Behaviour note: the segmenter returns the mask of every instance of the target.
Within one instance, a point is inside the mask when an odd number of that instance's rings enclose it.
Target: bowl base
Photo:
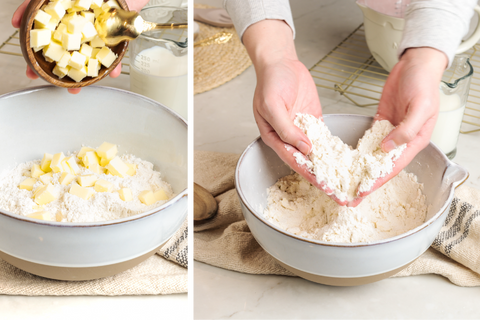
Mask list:
[[[280,265],[289,271],[300,277],[313,282],[325,285],[334,286],[355,286],[367,284],[382,280],[389,277],[394,275],[410,265],[413,261],[401,267],[388,272],[379,274],[372,276],[360,277],[346,278],[342,278],[322,276],[306,272],[299,270],[287,265],[280,261],[274,258]]]
[[[118,263],[103,266],[91,267],[63,267],[51,266],[32,262],[14,257],[1,251],[0,252],[0,258],[6,261],[16,267],[32,274],[51,279],[71,281],[81,281],[98,279],[114,275],[134,267],[155,254],[168,240],[163,243],[163,244],[151,251],[136,258]]]

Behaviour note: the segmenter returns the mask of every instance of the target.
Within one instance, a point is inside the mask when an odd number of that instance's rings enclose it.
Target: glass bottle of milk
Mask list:
[[[187,29],[166,29],[151,31],[141,35],[130,43],[130,90],[148,97],[157,101],[178,113],[183,118],[187,119],[188,102],[188,78]],[[187,23],[187,10],[183,8],[156,6],[151,6],[143,9],[140,13],[145,20],[160,23]]]
[[[441,151],[445,153],[449,159],[453,159],[457,151],[456,147],[459,135],[466,104],[469,92],[471,78],[473,74],[473,68],[470,63],[468,57],[463,55],[456,55],[451,67],[444,73],[440,86],[440,106],[439,115],[433,132],[430,140],[438,146]]]

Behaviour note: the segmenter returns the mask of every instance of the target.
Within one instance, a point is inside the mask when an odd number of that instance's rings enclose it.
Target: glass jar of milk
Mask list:
[[[440,109],[438,118],[430,140],[445,153],[449,159],[453,159],[457,151],[456,147],[467,100],[469,93],[470,83],[473,73],[473,68],[470,63],[468,57],[463,55],[456,55],[451,67],[444,73],[440,86]]]
[[[187,74],[188,68],[187,39],[188,29],[164,29],[146,32],[130,43],[130,91],[141,94],[157,101],[168,107],[187,120],[188,100],[188,79]],[[140,14],[145,20],[158,23],[187,23],[187,9],[175,7],[151,6],[142,10]]]

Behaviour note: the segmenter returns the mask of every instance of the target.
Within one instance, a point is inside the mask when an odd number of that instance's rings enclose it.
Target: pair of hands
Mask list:
[[[318,183],[315,176],[308,172],[305,166],[298,166],[292,154],[299,151],[306,155],[311,151],[311,143],[306,135],[292,123],[297,113],[306,113],[319,117],[323,116],[315,84],[308,70],[297,58],[293,42],[291,29],[285,22],[278,20],[264,20],[249,27],[245,32],[243,38],[244,43],[254,64],[257,75],[257,85],[254,97],[254,115],[263,141],[275,151],[284,162],[314,185],[330,194],[331,190],[323,183]],[[358,198],[349,203],[340,201],[333,194],[331,198],[341,205],[357,206],[363,198],[380,187],[406,167],[421,150],[427,146],[438,116],[439,104],[439,91],[438,86],[448,62],[445,54],[433,48],[411,48],[406,51],[391,72],[385,84],[374,121],[388,120],[397,127],[382,141],[382,148],[386,153],[407,142],[407,147],[400,158],[396,160],[394,170],[388,175],[377,180],[371,190],[360,194]],[[294,146],[287,150],[285,143]],[[269,39],[268,44],[262,39]]]
[[[20,28],[21,20],[24,13],[27,7],[31,0],[25,0],[17,9],[13,15],[12,20],[12,26],[15,28]],[[139,12],[150,0],[126,0],[127,3],[130,10],[134,10]],[[121,62],[115,69],[110,72],[110,77],[114,78],[118,77],[121,73]],[[34,80],[38,78],[38,76],[32,69],[27,66],[26,74],[28,78]],[[72,88],[67,90],[71,93],[75,94],[79,93],[81,89],[79,88]]]

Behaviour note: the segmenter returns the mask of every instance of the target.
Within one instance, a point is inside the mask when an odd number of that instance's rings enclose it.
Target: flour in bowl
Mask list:
[[[350,201],[357,197],[358,192],[369,191],[377,179],[383,177],[392,172],[395,160],[399,158],[407,144],[402,145],[386,154],[382,149],[380,144],[383,139],[394,127],[389,121],[385,120],[375,122],[371,129],[367,130],[364,136],[359,140],[357,148],[353,149],[339,138],[332,135],[322,120],[306,114],[298,114],[294,122],[308,137],[312,144],[312,150],[308,157],[298,152],[294,154],[297,163],[306,165],[310,172],[315,175],[318,183],[325,182],[340,201]]]

